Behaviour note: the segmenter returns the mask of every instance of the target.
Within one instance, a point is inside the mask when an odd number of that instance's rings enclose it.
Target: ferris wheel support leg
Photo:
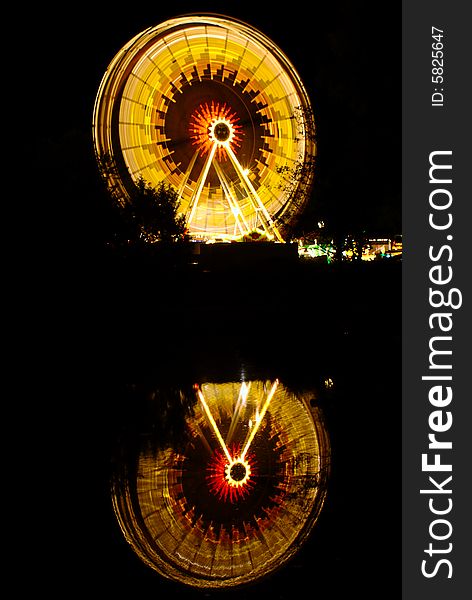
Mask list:
[[[227,200],[231,210],[235,218],[235,229],[238,228],[241,234],[249,233],[249,228],[238,202],[235,196],[231,192],[230,186],[224,174],[217,161],[215,161],[214,166],[221,184]],[[241,225],[240,219],[245,227]]]
[[[232,463],[232,458],[224,441],[219,430],[215,420],[200,388],[197,391],[198,397],[204,410],[217,439],[221,446],[223,451],[227,458],[229,463]]]
[[[245,406],[249,393],[251,383],[242,382],[238,398],[236,405],[232,418],[225,442],[228,447],[233,437],[236,426],[240,419],[240,413],[243,406]]]
[[[263,419],[266,412],[273,397],[278,386],[279,381],[276,379],[267,397],[262,409],[257,418],[255,424],[252,428],[248,437],[245,444],[244,449],[241,455],[241,460],[244,460],[246,455],[258,429],[260,424]]]
[[[231,148],[228,146],[226,149],[229,156],[241,180],[255,200],[264,217],[275,235],[280,242],[284,242],[283,238],[272,220],[267,210],[262,202],[248,177],[244,171]]]
[[[254,211],[255,219],[252,228],[257,228],[259,220],[261,225],[268,237],[272,237],[272,234],[267,225],[265,219],[260,216],[261,211],[260,204],[262,204],[252,185],[248,186],[242,168],[234,154],[235,153],[229,154],[229,146],[227,149],[232,163],[239,177],[240,182],[245,190]],[[251,230],[248,226],[248,232]]]
[[[271,232],[269,227],[263,214],[261,214],[261,210],[260,205],[256,203],[254,206],[255,212],[255,227],[257,228],[259,222],[264,230],[268,236],[273,237],[273,235]]]
[[[196,190],[192,196],[191,201],[189,205],[189,216],[187,220],[187,227],[190,227],[191,222],[193,219],[198,203],[203,187],[206,181],[207,176],[217,148],[217,144],[214,143],[208,156],[198,180]]]

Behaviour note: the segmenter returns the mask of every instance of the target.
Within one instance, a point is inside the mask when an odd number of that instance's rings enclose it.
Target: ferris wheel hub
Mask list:
[[[234,136],[234,129],[230,121],[223,119],[212,121],[209,130],[209,137],[212,142],[216,142],[220,145],[225,145],[230,144]]]
[[[212,102],[199,105],[197,109],[191,115],[189,126],[189,130],[193,145],[200,149],[203,155],[207,154],[211,151],[211,147],[215,144],[218,151],[217,155],[219,159],[223,159],[225,155],[225,150],[231,149],[235,150],[241,143],[243,136],[242,128],[237,122],[239,119],[235,112],[226,104],[221,105],[217,102]]]
[[[239,462],[234,464],[233,465],[230,470],[230,477],[235,481],[241,481],[246,477],[247,471],[246,466],[242,463]]]
[[[251,474],[251,470],[249,462],[240,458],[236,458],[226,465],[225,472],[225,477],[227,484],[233,487],[240,487],[245,485],[249,481]]]

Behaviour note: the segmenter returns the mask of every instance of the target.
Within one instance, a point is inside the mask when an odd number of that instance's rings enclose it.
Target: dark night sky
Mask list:
[[[189,592],[163,582],[156,591],[154,574],[133,557],[116,532],[116,524],[111,517],[107,484],[102,478],[107,456],[98,429],[107,419],[94,378],[106,362],[103,356],[111,352],[119,361],[100,374],[102,381],[121,378],[122,353],[138,362],[148,349],[133,357],[136,328],[145,336],[151,315],[157,338],[161,333],[154,298],[145,285],[127,293],[134,298],[133,313],[120,296],[100,297],[101,267],[91,275],[88,269],[108,233],[109,224],[93,154],[91,127],[93,104],[103,73],[118,50],[137,33],[168,18],[191,12],[217,12],[240,18],[260,29],[284,51],[296,68],[311,98],[317,127],[318,151],[317,172],[311,206],[306,217],[307,228],[321,216],[334,231],[358,227],[381,233],[401,233],[401,3],[339,0],[309,2],[310,16],[301,2],[273,3],[237,2],[220,4],[213,2],[101,2],[97,0],[53,9],[42,6],[30,13],[31,49],[38,57],[29,136],[38,177],[34,199],[46,230],[40,230],[41,242],[50,253],[47,269],[39,263],[35,276],[45,303],[39,304],[38,354],[44,351],[40,340],[49,339],[53,354],[45,356],[49,404],[44,410],[57,425],[50,439],[51,460],[43,465],[41,485],[50,512],[44,520],[45,536],[54,537],[54,547],[42,571],[45,592],[54,577],[66,577],[64,598],[83,586],[94,596],[94,580],[105,587],[98,590],[104,598],[136,597],[152,591],[154,598],[207,598],[210,594]],[[319,589],[328,594],[332,584],[351,596],[353,587],[367,598],[398,597],[398,587],[386,590],[394,542],[388,538],[399,528],[390,513],[393,492],[388,473],[366,488],[365,474],[350,472],[351,443],[358,444],[350,423],[359,421],[358,407],[382,397],[386,403],[396,401],[397,386],[384,387],[393,370],[388,363],[371,364],[361,379],[356,368],[365,369],[363,354],[368,340],[378,339],[376,322],[367,333],[359,318],[357,336],[342,354],[342,366],[348,365],[345,383],[347,414],[343,413],[346,438],[341,452],[348,477],[342,481],[339,503],[327,506],[327,519],[334,519],[336,538],[325,524],[324,535],[334,560],[317,557],[324,572],[313,576],[313,598]],[[366,468],[384,473],[384,463],[391,466],[396,458],[390,436],[395,424],[378,413],[374,403],[362,448],[368,456]],[[297,597],[297,572],[310,582],[311,555],[301,553],[302,558],[279,577],[246,593],[222,594],[235,599],[256,598],[270,590],[273,600]],[[275,344],[271,360],[291,355],[294,342],[300,348],[317,340],[317,322],[304,323],[290,285],[281,290],[295,308],[290,318],[298,320],[287,329],[282,356]],[[334,309],[339,334],[344,336],[345,307],[340,299]],[[185,332],[190,313],[179,314],[179,331]],[[223,314],[214,297],[206,315]],[[181,352],[174,335],[172,348],[164,347],[162,355]],[[194,322],[195,327],[212,342],[204,322]],[[137,594],[126,597],[124,579]],[[224,324],[213,321],[211,331],[216,334]],[[395,320],[391,317],[389,335],[395,335]],[[115,343],[126,329],[125,344]],[[218,347],[212,358],[226,357]],[[276,314],[277,294],[270,305]],[[360,418],[367,420],[368,403]],[[323,313],[320,320],[329,324],[329,318]],[[142,304],[150,310],[143,317]],[[277,335],[284,327],[278,322]]]
[[[125,4],[110,2],[85,3],[70,13],[42,10],[37,18],[42,23],[40,49],[45,58],[39,74],[37,103],[44,106],[34,139],[38,152],[37,159],[48,195],[53,181],[58,179],[66,194],[60,194],[61,211],[71,227],[80,222],[75,233],[83,240],[84,227],[91,227],[90,235],[99,237],[104,217],[97,211],[91,191],[96,183],[95,165],[91,153],[91,122],[94,99],[102,76],[115,53],[135,34],[170,17],[191,12],[220,12],[240,18],[255,26],[271,38],[285,52],[297,69],[312,101],[317,128],[318,153],[315,186],[305,220],[307,230],[321,218],[334,230],[365,229],[369,232],[392,235],[401,232],[401,136],[401,51],[400,4],[391,2],[383,4],[345,0],[309,3],[313,13],[306,15],[302,3],[288,3],[285,11],[277,4],[238,2],[223,8],[216,2],[177,1],[167,4],[143,1],[128,9]],[[72,200],[67,202],[64,198],[68,193]]]

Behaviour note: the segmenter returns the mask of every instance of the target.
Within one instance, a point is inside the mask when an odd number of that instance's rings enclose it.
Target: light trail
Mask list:
[[[239,176],[241,182],[246,188],[249,196],[255,200],[256,204],[256,211],[260,210],[264,216],[265,220],[261,219],[262,224],[264,229],[268,235],[271,235],[266,224],[267,223],[272,230],[279,241],[284,242],[283,238],[272,220],[271,217],[252,184],[245,171],[242,167],[230,146],[227,146],[226,150],[229,157]]]
[[[234,462],[221,435],[213,416],[203,395],[202,391],[198,388],[197,394],[200,401],[204,409],[208,419],[221,446],[225,455],[230,463]]]
[[[278,386],[280,380],[276,379],[269,393],[261,411],[257,418],[254,426],[251,431],[248,439],[245,446],[240,458],[243,462],[246,455],[260,425]]]
[[[236,198],[231,192],[230,185],[226,179],[224,174],[217,161],[214,164],[215,169],[218,176],[229,205],[232,212],[235,218],[235,227],[239,228],[239,230],[242,235],[249,232],[249,227],[245,219],[242,211]],[[244,229],[240,222],[239,219],[243,222]]]
[[[226,444],[229,445],[232,439],[237,423],[238,423],[242,406],[244,406],[247,400],[250,388],[251,383],[242,382],[237,402],[233,414],[229,429],[226,440]]]
[[[177,190],[182,212],[190,218],[189,235],[197,238],[228,237],[236,240],[249,229],[260,228],[274,241],[283,243],[284,228],[297,214],[308,200],[315,173],[311,166],[316,155],[315,126],[310,100],[297,72],[287,56],[268,38],[248,25],[217,16],[186,15],[149,27],[132,38],[112,57],[100,83],[95,100],[92,119],[93,142],[101,173],[116,202],[123,206],[130,200],[132,186],[140,175],[154,187],[164,180]],[[245,177],[240,170],[247,162],[238,154],[244,142],[246,148],[253,147],[252,163],[260,162],[264,167],[256,167],[257,180]],[[308,167],[291,174],[288,182],[282,167],[286,165]],[[225,177],[212,176],[216,159]],[[218,145],[213,159],[204,166],[215,141]],[[265,124],[260,132],[249,125],[259,120]],[[112,173],[105,163],[109,157],[116,166]],[[193,154],[198,147],[201,161]],[[234,101],[228,104],[229,92]],[[186,124],[188,136],[182,133]],[[223,192],[224,205],[219,204]],[[248,84],[253,92],[247,94]]]
[[[189,206],[190,212],[187,223],[189,227],[193,219],[200,196],[208,174],[209,170],[217,149],[217,143],[213,143],[213,145],[205,163],[204,167],[199,178],[198,185],[196,191],[193,196]]]

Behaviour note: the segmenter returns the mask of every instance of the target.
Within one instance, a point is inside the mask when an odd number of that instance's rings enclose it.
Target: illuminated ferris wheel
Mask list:
[[[115,513],[124,537],[142,561],[164,577],[198,588],[225,588],[253,582],[281,567],[293,556],[307,539],[319,517],[325,501],[330,467],[330,442],[320,409],[311,405],[309,393],[295,394],[278,380],[241,382],[207,383],[194,386],[196,404],[185,420],[185,430],[180,434],[178,446],[173,442],[162,444],[154,450],[142,441],[140,447],[133,446],[132,468],[122,468],[118,462],[112,485],[112,497]]]
[[[114,57],[101,82],[94,107],[93,132],[96,155],[100,165],[112,165],[103,173],[117,202],[125,204],[137,180],[141,177],[153,186],[163,182],[171,184],[178,193],[181,211],[185,214],[189,232],[195,238],[209,239],[218,237],[236,239],[257,230],[270,239],[283,242],[285,232],[306,204],[314,178],[315,128],[310,101],[299,77],[289,60],[271,40],[248,24],[225,17],[188,15],[169,20],[146,30],[131,39]]]

